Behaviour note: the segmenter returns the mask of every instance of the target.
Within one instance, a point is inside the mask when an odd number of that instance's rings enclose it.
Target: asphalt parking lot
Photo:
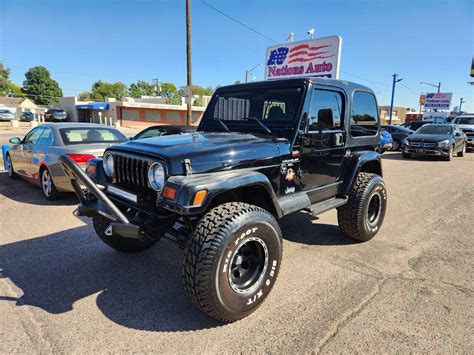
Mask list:
[[[474,349],[473,326],[473,288],[474,152],[448,162],[429,159],[402,160],[399,153],[386,153],[383,167],[389,196],[388,209],[382,229],[371,242],[355,243],[343,237],[337,226],[335,210],[316,219],[305,213],[296,213],[285,218],[281,223],[285,238],[283,262],[278,281],[263,306],[248,318],[226,326],[205,316],[188,300],[182,288],[180,275],[181,249],[167,240],[140,254],[126,255],[117,253],[100,242],[89,224],[71,215],[76,203],[73,195],[55,203],[44,200],[39,189],[20,180],[10,180],[5,173],[0,173],[0,352],[123,352],[127,351],[194,352],[211,351],[332,352],[470,352]]]

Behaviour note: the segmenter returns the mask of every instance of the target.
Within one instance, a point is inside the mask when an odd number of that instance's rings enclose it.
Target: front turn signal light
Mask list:
[[[196,191],[193,202],[193,206],[197,206],[201,205],[207,195],[207,190],[201,190],[197,192]]]
[[[167,199],[171,200],[175,200],[176,199],[177,189],[174,187],[169,186],[165,186],[164,190],[163,188],[162,196]]]

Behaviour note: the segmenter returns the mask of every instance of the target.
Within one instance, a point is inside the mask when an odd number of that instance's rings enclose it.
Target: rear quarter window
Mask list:
[[[351,136],[355,137],[368,136],[373,136],[378,133],[379,119],[376,100],[374,95],[368,92],[362,91],[355,91],[353,94],[353,98],[351,114],[350,130]]]

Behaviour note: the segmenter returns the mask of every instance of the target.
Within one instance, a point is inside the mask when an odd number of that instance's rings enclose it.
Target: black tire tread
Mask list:
[[[182,277],[185,291],[196,305],[204,312],[214,318],[224,322],[232,322],[245,317],[256,310],[263,302],[261,302],[254,308],[233,318],[222,314],[214,305],[216,301],[203,280],[214,277],[213,270],[213,266],[217,263],[220,256],[219,250],[225,241],[226,232],[233,226],[233,222],[241,216],[248,213],[254,213],[267,214],[274,218],[271,214],[262,208],[244,203],[236,202],[232,202],[223,204],[211,210],[200,220],[195,229],[194,234],[186,248],[183,260],[182,269]]]
[[[338,224],[344,235],[352,239],[363,242],[370,239],[360,230],[358,222],[364,217],[364,205],[362,201],[365,191],[371,180],[378,175],[371,173],[365,173],[363,172],[358,174],[357,178],[352,187],[347,204],[344,205],[338,208]]]

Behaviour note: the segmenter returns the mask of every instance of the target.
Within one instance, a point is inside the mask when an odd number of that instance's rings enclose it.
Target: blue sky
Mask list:
[[[454,92],[453,103],[457,106],[460,97],[465,98],[464,108],[474,112],[474,87],[467,84],[474,46],[473,0],[432,1],[406,0],[357,1],[277,0],[272,1],[244,0],[204,0],[213,6],[245,23],[277,42],[284,42],[289,32],[295,32],[295,40],[307,39],[306,30],[316,28],[316,36],[339,35],[343,38],[340,78],[366,84],[377,93],[379,104],[390,104],[392,73],[398,73],[403,80],[397,87],[395,105],[417,107],[419,93],[433,90],[429,86],[421,85],[420,81],[435,83],[442,81],[442,91]],[[183,86],[186,81],[185,32],[185,0],[118,0],[114,1],[90,0],[0,0],[0,58],[10,69],[13,82],[22,83],[27,68],[37,65],[45,65],[63,89],[65,95],[73,95],[89,89],[95,80],[131,82],[156,78]],[[199,0],[192,0],[193,82],[203,86],[225,85],[244,78],[245,69],[264,62],[265,48],[276,43],[251,31],[209,8]],[[263,78],[263,67],[254,71],[258,81]]]

